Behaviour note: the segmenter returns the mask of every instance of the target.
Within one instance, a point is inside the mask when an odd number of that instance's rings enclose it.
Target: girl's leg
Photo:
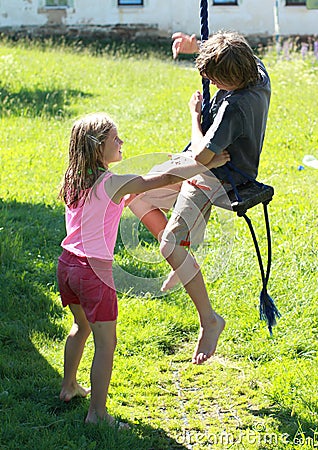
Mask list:
[[[60,399],[68,403],[75,396],[85,397],[90,391],[90,389],[86,389],[77,383],[76,377],[77,371],[83,352],[86,341],[91,331],[90,327],[83,310],[81,306],[77,304],[71,304],[70,308],[74,317],[74,322],[66,341],[64,353],[64,376],[62,384],[62,388],[60,394]]]
[[[115,419],[106,412],[106,400],[112,372],[114,351],[116,346],[116,321],[110,321],[108,322],[100,322],[90,323],[94,338],[95,350],[91,371],[91,398],[89,410],[85,422],[88,423],[96,423],[100,420],[105,420],[112,424],[114,423]]]

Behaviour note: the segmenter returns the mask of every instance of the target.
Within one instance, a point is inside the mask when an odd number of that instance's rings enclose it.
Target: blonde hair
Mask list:
[[[116,126],[112,119],[104,113],[93,113],[85,116],[75,121],[72,128],[69,146],[69,164],[64,176],[62,187],[58,196],[69,206],[76,206],[81,199],[85,199],[88,193],[88,189],[92,187],[101,174],[101,170],[104,169],[102,145],[111,130]]]
[[[222,83],[226,85],[233,85],[239,88],[243,88],[252,83],[256,83],[259,78],[256,59],[251,48],[243,36],[236,32],[229,32],[219,31],[202,44],[196,62],[196,67],[199,71],[201,75],[208,78]]]

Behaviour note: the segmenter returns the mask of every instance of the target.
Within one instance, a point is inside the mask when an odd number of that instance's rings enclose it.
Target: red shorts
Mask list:
[[[117,297],[112,274],[112,261],[99,262],[99,275],[102,271],[102,276],[98,276],[93,269],[88,259],[84,257],[79,257],[71,253],[64,249],[58,261],[57,276],[59,289],[62,302],[64,307],[70,304],[80,304],[84,311],[88,321],[92,323],[99,321],[103,322],[116,320],[118,313],[118,306]]]

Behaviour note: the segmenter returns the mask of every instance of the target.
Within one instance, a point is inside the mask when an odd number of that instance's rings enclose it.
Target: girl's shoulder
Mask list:
[[[104,186],[106,193],[111,199],[115,203],[119,204],[123,198],[126,193],[125,187],[130,181],[136,177],[136,175],[126,174],[121,175],[110,172],[106,173],[104,179]]]

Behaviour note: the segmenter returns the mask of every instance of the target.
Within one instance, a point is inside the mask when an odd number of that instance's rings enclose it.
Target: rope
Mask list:
[[[229,161],[226,165],[227,167],[225,168],[235,171],[241,175],[249,181],[253,182],[255,184],[260,187],[263,187],[264,185],[263,183],[259,182],[254,178],[248,174],[242,171],[238,168],[231,162]]]
[[[202,78],[203,103],[202,106],[202,123],[201,123],[203,134],[205,134],[208,129],[210,125],[209,111],[210,99],[210,80],[206,78]],[[200,15],[201,27],[200,31],[201,37],[201,42],[206,41],[209,37],[208,14],[208,0],[200,0]]]
[[[270,335],[272,335],[272,328],[276,323],[276,318],[280,318],[280,314],[275,305],[274,302],[267,292],[267,286],[269,279],[272,255],[271,246],[271,237],[269,220],[267,206],[265,202],[263,204],[267,238],[267,260],[266,275],[265,273],[262,259],[256,235],[253,228],[252,223],[246,213],[243,216],[249,228],[254,244],[258,260],[262,282],[262,289],[260,295],[260,302],[259,307],[261,320],[266,320]],[[203,97],[202,112],[202,123],[201,123],[203,134],[205,134],[210,126],[210,116],[209,112],[210,102],[210,82],[207,78],[202,78]],[[234,166],[230,161],[225,166],[228,179],[232,187],[238,202],[242,201],[230,170],[237,172],[260,187],[264,185]],[[209,36],[208,17],[208,0],[200,0],[200,7],[201,41],[203,42],[207,40]]]
[[[259,307],[260,315],[260,320],[266,320],[270,335],[272,335],[272,328],[276,323],[276,318],[279,318],[281,316],[273,300],[269,295],[267,291],[267,286],[269,278],[270,273],[271,261],[271,238],[267,204],[263,203],[265,221],[266,225],[267,240],[268,244],[267,251],[267,262],[266,275],[264,269],[262,258],[259,247],[255,232],[253,228],[252,223],[249,217],[245,213],[243,216],[248,226],[253,239],[254,245],[256,252],[258,260],[261,275],[262,283],[262,289],[260,295],[260,303]]]
[[[268,246],[267,251],[268,258],[267,259],[267,264],[265,282],[265,288],[267,288],[267,285],[269,280],[271,265],[272,251],[271,240],[271,236],[269,220],[267,204],[263,204],[264,215],[266,227],[267,238],[267,242]]]

